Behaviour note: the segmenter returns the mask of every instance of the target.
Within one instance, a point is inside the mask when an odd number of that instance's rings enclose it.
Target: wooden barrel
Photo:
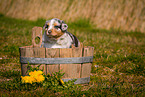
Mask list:
[[[38,48],[38,46],[31,45],[33,46],[27,46],[21,47],[19,48],[20,54],[20,59],[22,75],[24,76],[29,74],[27,74],[28,67],[27,69],[28,63],[31,64],[32,67],[36,67],[40,64],[41,64],[40,69],[44,68],[43,71],[46,74],[51,74],[55,72],[62,71],[62,73],[65,73],[63,77],[62,78],[63,81],[69,81],[67,80],[77,79],[75,83],[75,84],[79,84],[88,83],[90,82],[90,77],[91,69],[93,58],[93,54],[94,48],[89,46],[81,47],[83,46],[71,48],[40,48],[40,43]],[[34,39],[33,37],[32,39]]]

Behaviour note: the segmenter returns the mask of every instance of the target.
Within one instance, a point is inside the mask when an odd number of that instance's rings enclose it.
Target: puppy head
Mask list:
[[[46,35],[50,38],[56,38],[56,39],[63,35],[67,30],[68,27],[67,24],[66,24],[61,20],[55,18],[47,21],[46,22],[43,28],[45,31]]]

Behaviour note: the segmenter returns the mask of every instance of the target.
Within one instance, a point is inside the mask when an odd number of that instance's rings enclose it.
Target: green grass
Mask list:
[[[42,88],[41,87],[35,90],[28,91],[24,90],[19,90],[15,87],[17,80],[11,80],[14,79],[19,79],[21,75],[20,74],[20,68],[21,68],[19,60],[19,47],[23,46],[27,46],[31,45],[31,31],[34,26],[38,26],[42,27],[45,21],[46,20],[40,19],[36,21],[30,21],[11,18],[0,15],[0,48],[1,46],[0,53],[0,86],[4,85],[8,86],[5,88],[0,87],[0,92],[1,96],[49,96],[89,96],[145,96],[144,88],[145,89],[144,83],[145,79],[145,66],[144,68],[145,62],[145,34],[138,32],[124,32],[118,29],[112,29],[108,30],[95,28],[88,20],[84,19],[79,19],[74,22],[67,23],[69,27],[68,31],[76,35],[83,44],[87,46],[91,46],[95,47],[94,54],[94,63],[93,61],[91,80],[89,85],[80,85],[83,87],[77,87],[72,91],[67,90],[59,92],[55,92],[51,90],[47,90]]]

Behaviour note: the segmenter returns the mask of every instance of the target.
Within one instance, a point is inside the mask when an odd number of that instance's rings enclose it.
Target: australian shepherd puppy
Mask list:
[[[68,28],[67,24],[63,23],[65,22],[63,21],[55,18],[47,21],[46,22],[43,28],[45,31],[43,35],[41,47],[50,48],[71,48],[73,46],[77,47],[81,44],[80,43],[76,37],[76,36],[73,35],[67,31],[67,27]]]

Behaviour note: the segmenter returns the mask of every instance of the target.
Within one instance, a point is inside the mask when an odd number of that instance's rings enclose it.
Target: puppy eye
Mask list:
[[[47,24],[45,28],[48,28],[50,26],[48,25]]]
[[[57,29],[60,27],[58,26],[53,26]]]

